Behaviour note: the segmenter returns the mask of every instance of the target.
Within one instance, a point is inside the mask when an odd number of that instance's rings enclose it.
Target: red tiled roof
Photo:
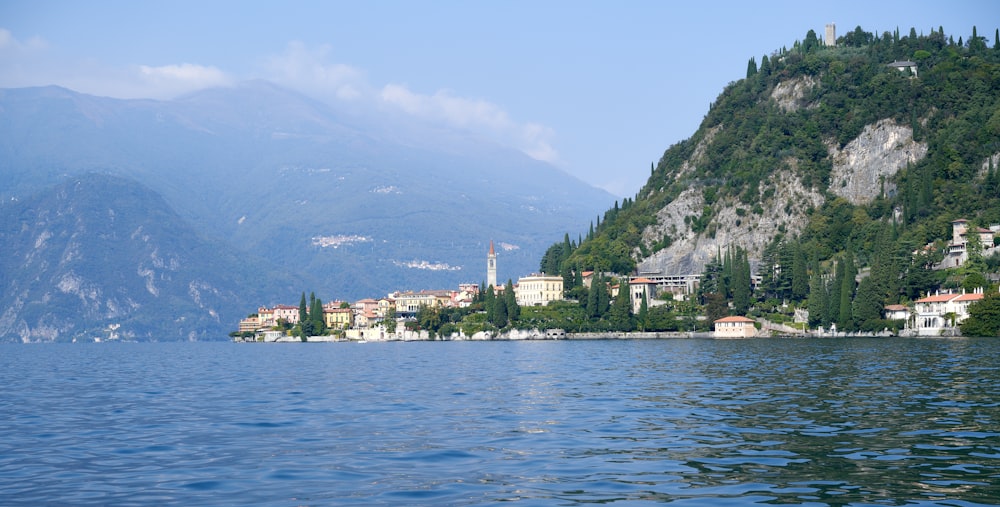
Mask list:
[[[970,294],[963,294],[953,300],[958,302],[975,301],[979,301],[985,296],[981,293],[974,293]]]
[[[746,317],[740,316],[729,316],[714,321],[715,323],[736,322],[749,322],[751,323],[755,321]]]
[[[917,303],[936,303],[945,302],[949,301],[957,295],[955,294],[939,294],[937,295],[930,296],[914,301]]]

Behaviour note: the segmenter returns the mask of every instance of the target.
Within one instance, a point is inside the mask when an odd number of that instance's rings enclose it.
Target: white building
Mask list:
[[[978,289],[971,294],[961,293],[937,294],[925,297],[915,301],[915,319],[913,328],[918,336],[939,336],[947,334],[954,334],[956,327],[969,317],[968,309],[970,305],[983,299],[982,289]]]

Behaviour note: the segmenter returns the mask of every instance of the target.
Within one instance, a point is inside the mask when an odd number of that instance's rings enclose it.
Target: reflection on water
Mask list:
[[[783,340],[734,341],[679,340],[627,341],[245,345],[225,344],[133,344],[0,346],[0,491],[6,505],[69,504],[468,505],[515,501],[529,506],[650,501],[682,505],[796,504],[801,505],[994,505],[1000,502],[1000,342],[980,339],[912,340],[897,339]]]

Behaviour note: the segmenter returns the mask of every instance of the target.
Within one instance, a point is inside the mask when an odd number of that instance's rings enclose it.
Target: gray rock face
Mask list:
[[[914,163],[926,157],[928,147],[925,143],[914,142],[911,127],[896,124],[893,120],[885,119],[873,125],[866,126],[860,135],[841,150],[831,146],[829,151],[833,161],[830,188],[831,192],[846,199],[854,205],[868,204],[884,191],[892,191],[891,184],[886,181],[908,165]]]
[[[795,159],[786,159],[760,187],[760,208],[753,210],[733,199],[723,199],[713,204],[712,224],[703,232],[695,234],[690,225],[691,219],[701,215],[705,203],[701,187],[688,188],[657,213],[657,223],[643,230],[643,241],[648,248],[668,235],[672,240],[671,245],[638,262],[638,272],[649,274],[678,275],[700,274],[707,263],[721,251],[736,245],[746,250],[754,266],[765,248],[778,233],[793,236],[801,233],[808,221],[808,211],[824,204],[824,196],[818,189],[806,187],[797,175]],[[909,163],[915,163],[927,155],[927,145],[913,141],[911,129],[886,119],[866,127],[858,137],[842,149],[830,148],[834,163],[829,191],[856,204],[870,203],[882,191],[892,191],[889,179]],[[798,107],[803,91],[814,84],[805,81],[787,85],[779,95],[789,108]],[[678,173],[678,177],[686,173],[686,168],[695,167],[706,150],[700,145]],[[715,127],[702,143],[708,144],[721,127]]]

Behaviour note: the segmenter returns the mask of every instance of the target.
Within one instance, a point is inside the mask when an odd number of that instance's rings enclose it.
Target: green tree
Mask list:
[[[396,310],[394,306],[388,309],[384,318],[383,321],[385,325],[387,333],[394,334],[396,330],[397,325],[396,314]]]
[[[497,320],[496,312],[497,310],[496,306],[497,298],[493,287],[491,284],[486,290],[484,301],[484,307],[486,314],[486,321],[492,324]]]
[[[649,311],[646,293],[644,291],[641,296],[639,311],[637,317],[637,325],[640,331],[647,331],[649,328]]]
[[[442,325],[442,319],[440,309],[427,305],[421,305],[418,310],[416,318],[422,330],[427,330],[432,337],[437,335]]]
[[[299,319],[299,323],[307,321],[309,317],[308,312],[308,307],[306,301],[305,293],[302,292],[298,311]]]
[[[620,290],[609,311],[608,319],[613,329],[617,331],[628,332],[634,330],[634,325],[630,298],[628,293],[626,281],[622,280],[619,283]]]
[[[509,321],[508,311],[505,297],[496,297],[494,307],[493,319],[490,323],[499,328],[503,328],[507,326]]]
[[[871,332],[880,330],[882,318],[881,314],[883,307],[876,284],[871,276],[867,276],[859,283],[856,295],[853,302],[853,315],[858,325],[858,329]]]
[[[810,281],[810,288],[808,304],[809,316],[809,325],[813,327],[820,326],[826,326],[829,322],[826,318],[827,310],[828,306],[826,285],[820,272],[817,264]]]
[[[519,319],[520,313],[520,307],[518,306],[512,280],[509,278],[506,284],[504,293],[505,305],[507,313],[507,317],[511,324],[515,323]]]
[[[808,262],[805,253],[797,242],[791,244],[793,257],[792,264],[791,291],[792,299],[796,301],[802,301],[806,299],[809,293],[809,280],[807,266]]]
[[[740,315],[745,315],[749,310],[751,302],[751,278],[750,267],[746,251],[741,248],[737,247],[733,261],[732,280],[733,304],[735,312]]]
[[[1000,337],[1000,294],[996,293],[984,295],[983,299],[970,305],[968,310],[969,316],[964,320],[960,326],[961,331],[964,336]]]
[[[312,302],[309,314],[309,320],[312,322],[311,327],[314,335],[322,335],[326,334],[326,326],[322,301],[319,298],[311,297]]]
[[[725,297],[718,293],[710,293],[706,295],[705,313],[707,321],[711,323],[728,315],[728,305]]]
[[[838,329],[843,331],[855,329],[853,315],[853,308],[852,303],[854,294],[856,271],[853,256],[850,252],[847,252],[844,261],[844,274],[841,283],[839,310],[837,321]]]

